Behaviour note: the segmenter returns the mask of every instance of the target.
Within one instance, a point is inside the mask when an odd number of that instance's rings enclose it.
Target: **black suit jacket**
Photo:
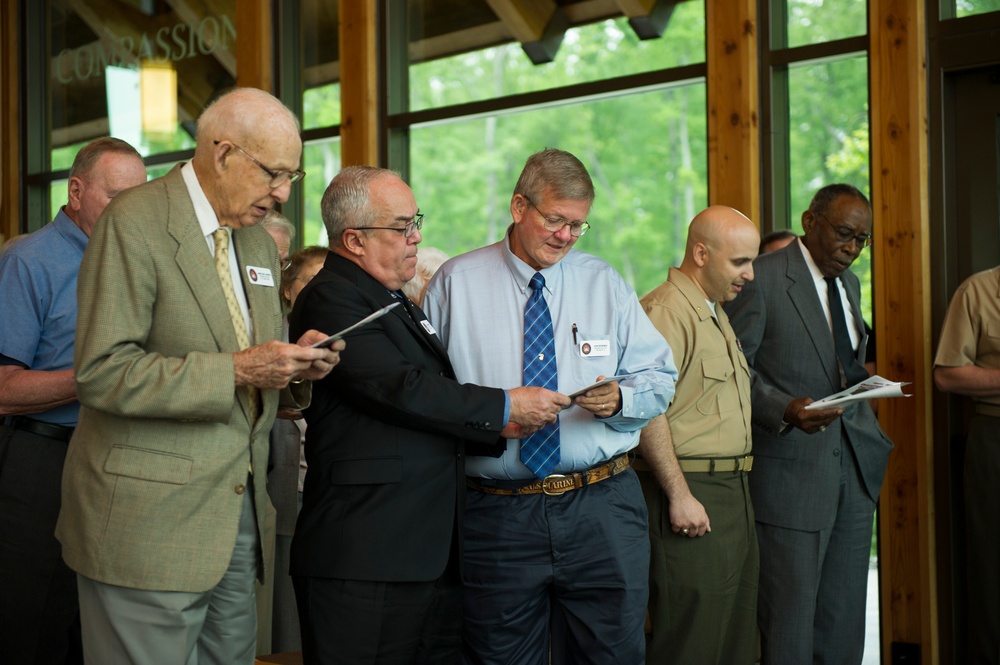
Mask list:
[[[313,386],[313,402],[305,412],[307,424],[305,449],[308,466],[302,508],[292,546],[291,574],[371,581],[430,581],[442,575],[457,537],[465,489],[463,440],[495,443],[503,426],[505,398],[502,390],[457,383],[446,351],[419,308],[407,301],[382,318],[349,334],[340,362],[326,378]],[[291,340],[311,328],[332,333],[395,301],[391,294],[356,264],[331,252],[319,274],[301,291],[289,319]]]

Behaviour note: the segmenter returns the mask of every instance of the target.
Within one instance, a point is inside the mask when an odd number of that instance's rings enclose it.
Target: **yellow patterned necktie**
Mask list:
[[[231,276],[229,260],[229,234],[227,229],[221,227],[213,233],[215,249],[215,266],[220,280],[234,328],[237,340],[241,350],[249,348],[250,344],[245,321],[236,296]],[[255,424],[259,415],[259,390],[254,386],[246,386],[251,410],[251,423]]]

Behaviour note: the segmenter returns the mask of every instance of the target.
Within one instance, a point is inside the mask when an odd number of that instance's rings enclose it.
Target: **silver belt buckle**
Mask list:
[[[559,489],[549,489],[549,485],[550,481],[553,481],[566,478],[568,476],[561,474],[551,474],[542,479],[541,486],[543,494],[550,496],[560,496],[570,490],[569,488]]]

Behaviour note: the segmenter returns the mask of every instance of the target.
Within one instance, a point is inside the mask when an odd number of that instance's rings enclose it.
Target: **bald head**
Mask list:
[[[207,108],[199,118],[193,164],[199,182],[222,225],[237,228],[258,224],[275,203],[285,203],[289,198],[293,178],[300,166],[302,147],[297,118],[280,101],[265,91],[252,88],[240,88],[222,96]]]
[[[752,263],[758,253],[760,237],[757,229],[751,220],[735,209],[725,206],[711,206],[697,215],[690,224],[684,258],[680,270],[698,284],[708,300],[715,302],[724,302],[734,299],[742,289],[743,284],[753,279]]]
[[[196,138],[196,160],[199,153],[211,152],[214,142],[223,138],[242,143],[249,143],[254,140],[264,140],[269,135],[279,134],[278,140],[292,136],[298,138],[300,129],[297,117],[275,97],[262,90],[254,88],[238,88],[223,95],[207,107],[198,120]]]

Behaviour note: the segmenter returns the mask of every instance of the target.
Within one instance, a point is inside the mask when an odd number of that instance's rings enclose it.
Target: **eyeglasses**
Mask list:
[[[402,232],[404,237],[409,238],[417,231],[422,229],[424,217],[423,213],[418,212],[405,226],[401,227],[353,227],[344,230],[359,230],[363,231],[376,230],[386,230]]]
[[[863,249],[872,245],[872,234],[855,234],[852,229],[845,226],[836,227],[821,213],[814,210],[813,214],[821,218],[830,226],[839,242],[846,244],[852,242],[856,242],[859,248]]]
[[[302,179],[307,174],[300,170],[275,170],[268,167],[263,164],[256,158],[240,146],[230,141],[234,147],[255,164],[270,178],[269,187],[273,189],[283,186],[286,182],[292,184]],[[214,144],[219,145],[221,141],[215,139]]]
[[[561,231],[565,226],[569,226],[571,236],[575,237],[579,237],[585,234],[591,227],[587,221],[570,221],[560,217],[551,217],[546,214],[526,196],[522,195],[530,206],[534,207],[543,220],[543,225],[546,230],[553,233]]]

